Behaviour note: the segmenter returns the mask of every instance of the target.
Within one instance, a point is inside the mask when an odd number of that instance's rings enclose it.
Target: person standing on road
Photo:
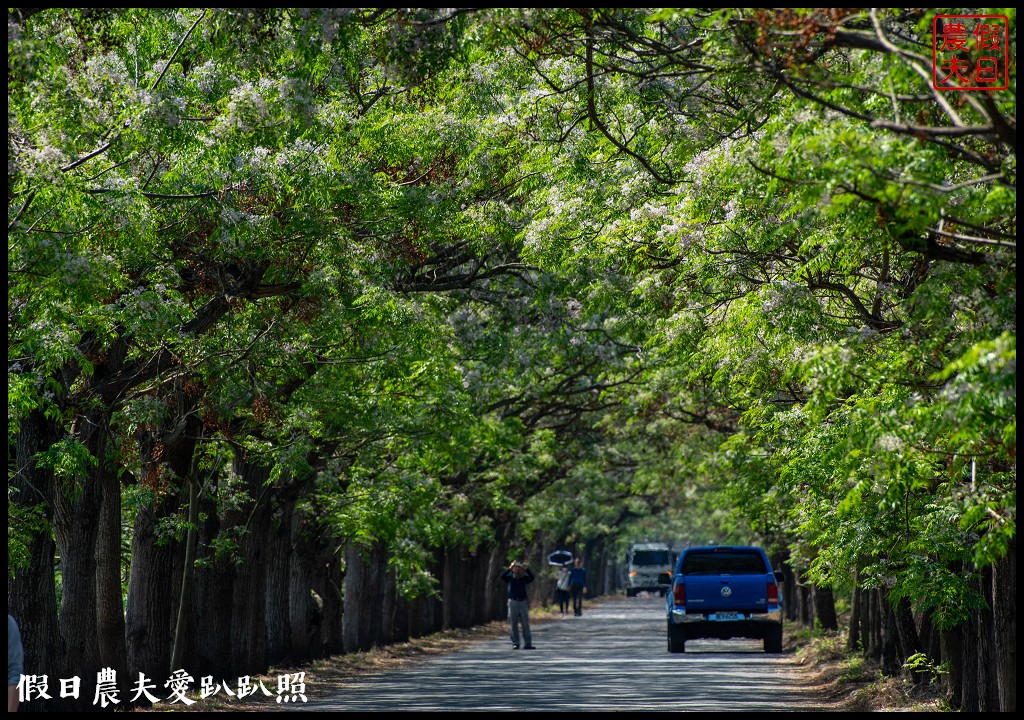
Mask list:
[[[522,628],[522,635],[525,642],[525,649],[535,649],[532,643],[532,635],[529,627],[527,585],[534,580],[534,576],[526,564],[517,560],[510,564],[509,568],[502,572],[501,579],[508,584],[508,612],[510,627],[510,638],[514,649],[520,649],[520,624]]]
[[[582,558],[577,557],[574,561],[574,566],[570,571],[569,583],[570,593],[572,600],[574,616],[582,616],[582,605],[583,595],[586,590],[586,569],[583,567]]]
[[[569,607],[569,599],[570,595],[569,591],[570,569],[567,562],[559,567],[556,573],[556,589],[555,594],[560,610],[561,615],[565,615]]]

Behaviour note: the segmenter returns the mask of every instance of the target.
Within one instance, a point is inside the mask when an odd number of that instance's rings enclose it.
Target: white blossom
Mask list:
[[[885,452],[892,452],[900,450],[904,447],[903,441],[897,436],[890,434],[886,434],[879,438],[877,444],[880,449]]]

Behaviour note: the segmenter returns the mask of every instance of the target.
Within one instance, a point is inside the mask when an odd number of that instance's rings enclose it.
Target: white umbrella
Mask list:
[[[571,552],[566,550],[557,550],[547,555],[548,564],[554,566],[559,566],[568,564],[573,561],[573,556]]]

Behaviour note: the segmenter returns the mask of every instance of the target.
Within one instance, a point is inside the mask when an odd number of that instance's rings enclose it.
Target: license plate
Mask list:
[[[740,614],[736,612],[719,612],[715,614],[714,620],[736,620],[740,618]]]

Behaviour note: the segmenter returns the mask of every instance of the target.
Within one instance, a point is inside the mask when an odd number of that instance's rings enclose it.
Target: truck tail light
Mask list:
[[[631,578],[632,577],[634,577],[638,574],[636,570],[632,570],[634,571],[630,571]]]
[[[678,582],[674,584],[672,591],[674,603],[676,605],[685,605],[685,586],[683,582]]]
[[[774,582],[767,582],[767,603],[770,605],[777,605],[779,601],[778,585]]]

